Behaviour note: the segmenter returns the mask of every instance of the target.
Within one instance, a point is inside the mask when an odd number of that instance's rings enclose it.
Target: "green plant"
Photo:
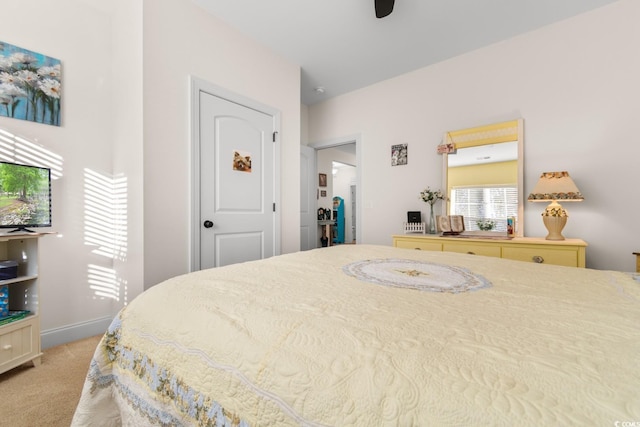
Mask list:
[[[494,220],[488,219],[483,219],[485,220],[480,220],[476,221],[476,223],[478,227],[481,231],[488,231],[493,230],[496,224]]]

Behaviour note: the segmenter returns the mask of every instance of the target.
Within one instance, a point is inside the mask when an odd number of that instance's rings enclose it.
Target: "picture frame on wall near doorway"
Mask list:
[[[319,186],[322,187],[326,187],[327,185],[327,175],[323,173],[320,173],[319,176]]]

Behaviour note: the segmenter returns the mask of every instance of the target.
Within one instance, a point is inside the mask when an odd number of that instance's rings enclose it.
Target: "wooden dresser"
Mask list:
[[[586,263],[586,249],[587,243],[579,239],[568,239],[561,241],[552,241],[541,238],[524,237],[509,239],[493,239],[450,237],[443,237],[436,235],[407,234],[403,235],[392,235],[394,247],[423,250],[455,252],[497,257],[522,261],[584,268]]]

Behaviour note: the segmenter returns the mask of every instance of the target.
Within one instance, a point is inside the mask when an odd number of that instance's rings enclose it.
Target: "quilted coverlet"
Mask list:
[[[538,426],[593,425],[606,426],[640,421],[640,283],[626,273],[543,265],[461,254],[419,251],[368,245],[350,245],[325,248],[188,274],[168,280],[141,294],[117,315],[95,352],[72,426],[204,425],[209,426]]]

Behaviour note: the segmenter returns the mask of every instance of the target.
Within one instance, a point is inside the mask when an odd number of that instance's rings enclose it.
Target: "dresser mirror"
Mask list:
[[[515,216],[515,229],[513,235],[523,237],[523,121],[520,119],[511,121],[448,132],[445,133],[443,143],[453,145],[454,151],[443,154],[443,191],[446,190],[447,200],[443,205],[443,215],[463,215],[466,233],[496,235],[507,235],[507,219]]]

